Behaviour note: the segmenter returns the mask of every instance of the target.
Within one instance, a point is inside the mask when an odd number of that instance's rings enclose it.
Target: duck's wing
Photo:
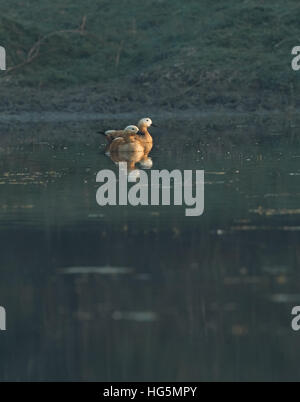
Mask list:
[[[105,135],[108,142],[110,143],[115,139],[119,137],[125,136],[124,135],[124,130],[107,130],[106,132],[105,130]]]
[[[109,149],[110,153],[115,152],[117,152],[120,146],[126,143],[126,141],[124,137],[118,137],[116,138],[115,138],[111,141]]]

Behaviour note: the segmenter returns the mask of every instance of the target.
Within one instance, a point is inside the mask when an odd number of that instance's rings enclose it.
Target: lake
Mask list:
[[[8,330],[0,332],[0,381],[241,381],[299,381],[300,334],[291,329],[291,308],[300,304],[300,154],[297,120],[290,120],[285,116],[248,116],[207,117],[198,126],[187,116],[166,122],[159,116],[159,128],[153,130],[155,145],[150,155],[155,169],[205,170],[205,212],[199,217],[185,217],[184,206],[99,206],[96,202],[96,173],[102,169],[112,169],[117,172],[117,166],[104,153],[104,141],[94,132],[103,123],[84,119],[80,122],[26,121],[0,121],[0,212],[1,224],[0,305],[6,308]]]

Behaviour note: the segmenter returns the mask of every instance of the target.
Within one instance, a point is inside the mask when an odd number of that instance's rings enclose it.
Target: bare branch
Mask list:
[[[48,34],[42,37],[32,46],[27,55],[27,58],[22,62],[16,65],[9,68],[7,68],[5,73],[8,73],[20,68],[31,63],[32,62],[38,57],[40,50],[41,45],[48,39],[53,36],[64,34],[76,34],[85,35],[86,33],[85,29],[87,17],[85,16],[84,15],[81,23],[78,29],[60,30],[51,32]]]

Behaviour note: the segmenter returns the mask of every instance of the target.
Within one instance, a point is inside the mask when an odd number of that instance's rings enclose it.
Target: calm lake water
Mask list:
[[[94,181],[98,171],[105,168],[117,170],[115,164],[103,154],[103,141],[82,122],[80,128],[83,140],[72,141],[40,140],[47,126],[40,123],[33,137],[31,125],[16,126],[16,141],[6,139],[0,149],[0,209],[1,227],[0,304],[7,309],[7,331],[0,331],[0,380],[23,381],[55,380],[106,381],[207,381],[300,380],[300,334],[291,330],[291,307],[300,304],[300,150],[298,137],[279,127],[277,132],[270,131],[267,125],[256,126],[255,134],[248,136],[249,125],[232,127],[223,132],[212,125],[205,133],[196,129],[190,130],[181,121],[171,129],[163,126],[156,131],[154,148],[151,153],[154,169],[205,169],[205,213],[199,217],[185,217],[184,206],[98,207],[95,197],[98,184]],[[65,138],[66,127],[56,126],[54,136]]]

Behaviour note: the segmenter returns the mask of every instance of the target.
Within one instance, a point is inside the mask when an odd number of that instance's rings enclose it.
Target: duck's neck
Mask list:
[[[140,126],[140,131],[143,133],[144,137],[144,139],[148,142],[152,142],[152,137],[149,132],[147,127],[146,126],[142,126],[141,128]]]

